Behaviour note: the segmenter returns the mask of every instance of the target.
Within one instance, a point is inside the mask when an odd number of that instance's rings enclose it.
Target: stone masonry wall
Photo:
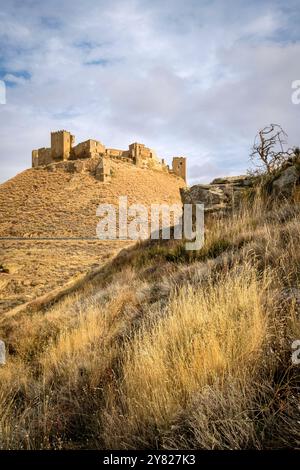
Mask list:
[[[109,159],[118,159],[129,162],[141,168],[146,168],[173,173],[186,181],[186,158],[182,157],[173,157],[172,169],[156,156],[156,152],[142,144],[137,142],[130,144],[128,150],[124,150],[107,148],[99,141],[90,139],[74,146],[75,138],[70,132],[63,130],[61,131],[51,132],[51,147],[38,149],[32,151],[32,166],[35,167],[49,165],[56,162],[90,159],[95,157],[107,159],[101,160],[103,167],[103,171],[99,169],[99,179],[108,177],[109,172],[104,169],[109,167],[108,163]]]

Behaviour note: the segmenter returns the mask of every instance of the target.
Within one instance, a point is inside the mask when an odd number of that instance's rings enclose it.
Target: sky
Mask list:
[[[158,155],[170,163],[173,156],[186,156],[188,160],[188,184],[209,183],[214,177],[242,174],[250,167],[249,154],[257,130],[271,123],[279,123],[288,134],[290,146],[300,145],[300,106],[292,103],[292,82],[300,79],[300,0],[273,1],[261,0],[246,1],[232,0],[47,0],[0,1],[0,79],[6,84],[6,104],[0,104],[0,183],[31,166],[31,149],[50,146],[50,131],[65,129],[76,135],[76,143],[92,138],[100,141],[108,147],[126,149],[130,143],[137,141],[156,150]]]

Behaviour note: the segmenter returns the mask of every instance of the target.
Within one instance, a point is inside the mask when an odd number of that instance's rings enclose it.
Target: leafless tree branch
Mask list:
[[[287,135],[280,125],[272,123],[259,131],[255,138],[251,152],[250,159],[256,168],[255,174],[259,174],[264,173],[271,174],[283,164],[294,152],[292,149],[286,149],[287,141]]]

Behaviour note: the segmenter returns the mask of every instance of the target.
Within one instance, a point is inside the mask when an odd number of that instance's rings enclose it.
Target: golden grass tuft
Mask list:
[[[142,329],[127,346],[123,369],[123,381],[118,395],[121,399],[121,408],[125,410],[122,420],[116,419],[117,427],[109,430],[108,445],[115,445],[112,437],[120,434],[120,428],[130,443],[144,445],[152,427],[162,436],[176,421],[182,410],[187,407],[197,392],[206,386],[227,382],[228,375],[237,380],[242,380],[251,370],[252,374],[268,340],[268,316],[263,308],[267,296],[268,278],[258,280],[254,269],[247,264],[242,271],[226,277],[217,285],[210,283],[206,289],[185,286],[178,290],[167,306],[167,312],[161,321],[151,324],[151,320],[146,321]],[[107,416],[113,414],[113,410],[107,410]],[[116,408],[115,413],[121,415]],[[125,430],[119,427],[123,424]]]

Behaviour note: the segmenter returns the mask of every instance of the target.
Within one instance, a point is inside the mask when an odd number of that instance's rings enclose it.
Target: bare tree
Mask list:
[[[250,156],[250,159],[256,168],[255,174],[259,174],[264,173],[271,174],[283,164],[290,156],[294,152],[290,149],[286,150],[285,147],[287,143],[287,135],[283,130],[279,124],[271,124],[270,125],[260,130],[256,136],[255,139]]]

